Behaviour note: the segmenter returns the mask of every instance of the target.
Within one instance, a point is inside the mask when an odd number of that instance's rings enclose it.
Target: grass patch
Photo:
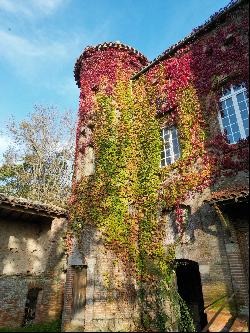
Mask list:
[[[0,328],[0,332],[61,332],[61,321],[59,320],[51,322],[42,324],[35,324],[24,327],[12,328],[4,327]]]

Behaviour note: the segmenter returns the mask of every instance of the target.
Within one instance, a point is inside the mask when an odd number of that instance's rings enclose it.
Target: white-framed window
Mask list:
[[[237,143],[241,139],[246,139],[249,135],[249,102],[247,90],[244,84],[238,85],[233,85],[228,89],[224,89],[222,95],[220,99],[220,107],[219,118],[220,126],[223,133],[226,129],[227,138],[231,144]]]
[[[167,127],[162,129],[161,132],[162,142],[163,140],[163,145],[161,153],[161,167],[174,163],[180,156],[180,149],[178,137],[178,132],[176,128],[177,127],[171,126],[173,127]]]

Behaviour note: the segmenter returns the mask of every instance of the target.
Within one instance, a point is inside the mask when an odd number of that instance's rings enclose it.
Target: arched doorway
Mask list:
[[[186,259],[176,259],[176,272],[178,292],[189,308],[193,319],[196,331],[200,331],[204,328],[207,323],[207,317],[204,311],[204,303],[202,289],[201,279],[199,270],[199,266],[197,262]]]

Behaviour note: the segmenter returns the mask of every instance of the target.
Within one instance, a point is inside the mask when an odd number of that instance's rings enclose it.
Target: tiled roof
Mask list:
[[[112,49],[118,49],[130,52],[132,54],[136,55],[143,66],[146,66],[149,62],[147,58],[141,53],[132,47],[126,45],[119,42],[104,42],[106,43],[99,44],[95,46],[87,46],[77,60],[75,64],[74,70],[74,74],[75,80],[79,88],[80,86],[80,71],[83,58],[84,59],[91,56],[91,55],[97,51],[114,48]]]
[[[245,187],[237,187],[239,188],[234,188],[212,192],[209,198],[204,201],[204,202],[212,204],[212,203],[216,203],[228,201],[235,201],[235,202],[244,200],[245,199],[249,196],[249,188]]]
[[[30,210],[37,212],[38,216],[40,213],[53,216],[59,216],[66,217],[67,213],[68,212],[64,209],[60,207],[53,205],[46,204],[39,202],[26,199],[22,198],[17,198],[13,196],[6,196],[5,194],[1,193],[0,194],[0,208],[4,206],[4,207],[8,206],[12,208],[12,209],[15,208],[24,210],[28,212]]]
[[[141,74],[145,73],[148,69],[152,67],[160,61],[171,56],[172,55],[179,49],[184,46],[191,43],[203,34],[210,30],[214,25],[216,23],[226,14],[231,11],[235,8],[239,6],[241,3],[248,2],[248,0],[231,0],[228,4],[228,5],[222,8],[217,12],[216,12],[203,24],[193,29],[192,32],[183,39],[179,41],[175,44],[171,46],[151,62],[132,77],[132,79],[137,79]]]

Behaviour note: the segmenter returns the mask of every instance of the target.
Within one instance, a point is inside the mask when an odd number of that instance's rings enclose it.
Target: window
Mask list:
[[[247,90],[243,83],[237,86],[233,85],[228,89],[224,90],[221,98],[220,99],[220,107],[219,120],[222,131],[226,130],[227,137],[230,143],[238,143],[239,139],[243,139],[249,136],[249,123],[248,125],[249,117],[249,102],[247,94]]]
[[[161,167],[174,163],[180,156],[180,150],[178,138],[178,133],[176,128],[174,127],[170,127],[172,128],[163,128],[161,134],[161,135],[163,142],[163,148],[161,154]]]

